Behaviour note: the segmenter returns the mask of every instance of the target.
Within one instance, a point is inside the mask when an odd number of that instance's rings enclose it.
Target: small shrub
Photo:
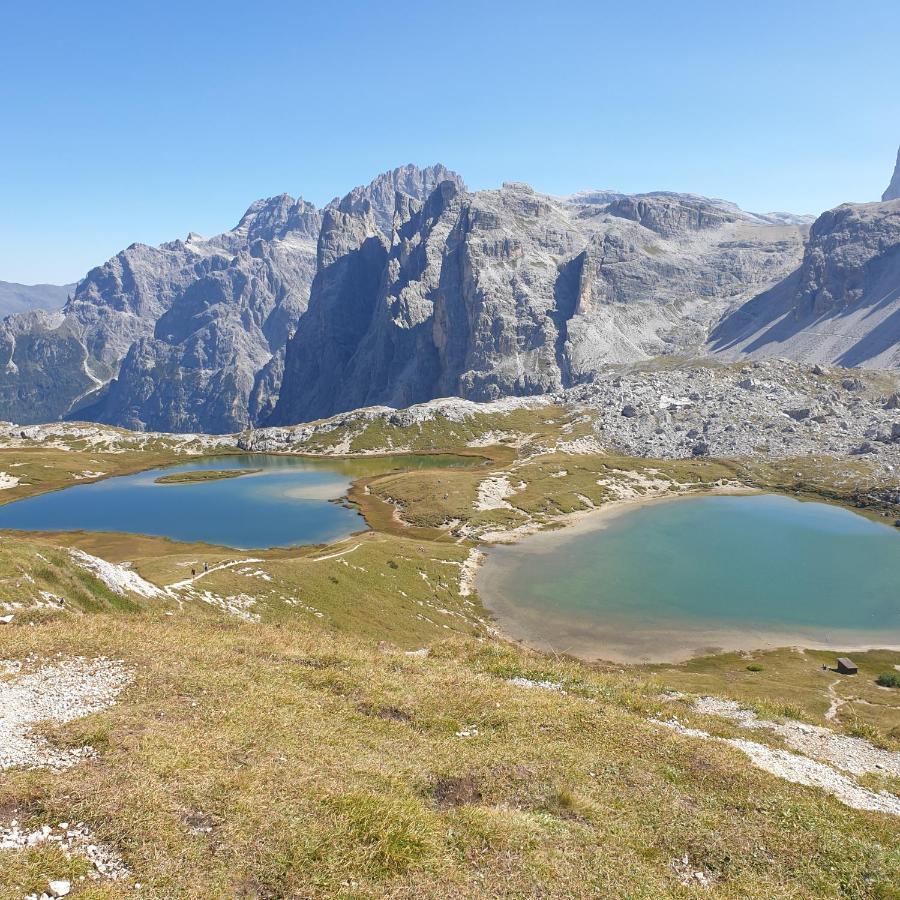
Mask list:
[[[880,674],[876,679],[876,682],[879,686],[893,688],[900,688],[900,672],[888,672]]]
[[[746,667],[747,671],[757,673],[755,672],[760,672],[764,671],[764,667],[758,663],[752,663]]]
[[[859,719],[855,719],[845,727],[845,732],[850,736],[864,739],[869,741],[874,744],[879,745],[883,743],[883,739],[879,730],[872,724],[861,721]]]

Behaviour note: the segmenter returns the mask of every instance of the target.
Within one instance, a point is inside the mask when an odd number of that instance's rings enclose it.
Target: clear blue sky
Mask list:
[[[759,0],[753,3],[494,0],[408,3],[346,2],[117,1],[12,3],[4,2],[0,37],[0,281],[71,281],[133,241],[156,243],[195,231],[209,235],[232,226],[253,199],[286,191],[320,204],[396,164],[441,161],[460,172],[474,189],[519,179],[552,194],[603,186],[633,192],[666,189],[725,197],[755,211],[819,212],[841,202],[875,200],[888,183],[900,137],[900,73],[897,56],[900,10],[897,0]]]

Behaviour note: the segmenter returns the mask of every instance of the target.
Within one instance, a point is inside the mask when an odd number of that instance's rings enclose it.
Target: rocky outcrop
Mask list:
[[[897,161],[891,182],[882,197],[882,201],[890,201],[900,199],[900,149],[898,149]]]
[[[489,440],[514,441],[523,437],[510,413],[560,404],[578,412],[576,421],[584,431],[576,439],[561,435],[529,439],[533,450],[577,455],[610,448],[632,457],[683,458],[708,455],[717,458],[749,458],[760,454],[783,459],[825,454],[834,458],[862,458],[881,483],[894,483],[900,464],[900,372],[861,372],[850,380],[842,368],[808,366],[778,359],[739,364],[675,363],[665,366],[609,366],[592,382],[538,397],[506,398],[486,404],[455,398],[442,398],[404,409],[376,406],[345,412],[313,423],[263,428],[243,433],[236,441],[242,449],[264,452],[346,453],[359,436],[366,435],[359,453],[388,452],[443,422],[458,425],[478,419],[480,432],[470,446]],[[895,505],[900,503],[900,490],[892,488],[866,500]],[[372,445],[372,434],[380,436],[381,444]]]
[[[186,239],[154,247],[135,244],[86,275],[60,316],[16,317],[0,327],[0,387],[0,417],[27,423],[63,417],[87,419],[144,430],[227,432],[245,427],[270,414],[279,393],[286,344],[306,310],[310,287],[317,268],[317,251],[324,215],[312,205],[285,194],[253,203],[233,230],[208,239],[192,233]],[[376,234],[384,228],[386,203],[393,210],[398,190],[409,199],[427,196],[439,179],[461,180],[442,166],[420,169],[405,165],[352,192],[346,206],[370,211]]]
[[[448,180],[461,189],[466,188],[460,175],[439,164],[424,168],[408,164],[377,176],[368,186],[355,188],[343,198],[334,198],[326,209],[341,208],[345,213],[358,214],[366,208],[370,210],[377,227],[386,237],[390,238],[398,196],[423,200],[429,196],[439,184]]]
[[[321,267],[312,288],[309,309],[287,348],[283,386],[271,423],[306,421],[366,405],[405,406],[440,396],[456,395],[484,402],[501,396],[541,394],[590,379],[602,366],[695,349],[704,341],[709,324],[730,306],[781,280],[800,263],[804,226],[773,224],[712,202],[666,194],[606,200],[589,194],[561,200],[536,193],[526,185],[508,184],[498,191],[466,192],[453,182],[445,182],[422,204],[397,204],[389,243],[375,238],[376,219],[346,197],[341,203],[345,218],[330,223],[327,243],[346,241],[354,254],[353,280],[337,279]],[[362,235],[374,242],[364,255]]]
[[[373,404],[403,407],[448,395],[479,401],[554,392],[591,382],[610,367],[662,356],[787,356],[848,366],[900,365],[898,226],[900,202],[841,206],[816,220],[782,213],[751,214],[726,201],[664,192],[636,195],[597,190],[560,198],[539,194],[523,183],[470,193],[456,174],[437,166],[395,168],[320,210],[287,194],[253,203],[233,230],[209,239],[195,235],[157,247],[133,245],[87,275],[61,312],[12,316],[0,324],[0,417],[25,423],[72,418],[164,431],[228,432],[265,423],[290,425]]]
[[[784,281],[727,316],[711,333],[709,347],[725,356],[778,356],[811,362],[826,362],[846,366],[892,367],[900,365],[900,200],[884,203],[846,204],[823,214],[813,225],[801,267]]]

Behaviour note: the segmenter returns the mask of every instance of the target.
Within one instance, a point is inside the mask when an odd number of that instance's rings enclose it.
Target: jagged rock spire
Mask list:
[[[891,182],[882,197],[882,201],[887,201],[900,199],[900,149],[898,149],[897,161]]]

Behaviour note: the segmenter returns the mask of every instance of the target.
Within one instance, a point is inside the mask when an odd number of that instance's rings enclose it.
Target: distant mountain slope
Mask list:
[[[164,431],[226,433],[261,424],[293,424],[372,404],[402,406],[453,395],[475,400],[544,393],[592,381],[609,366],[665,355],[778,356],[850,366],[900,366],[900,201],[844,205],[819,217],[750,213],[727,201],[665,191],[631,195],[610,191],[588,191],[561,198],[539,194],[523,183],[506,183],[498,190],[468,191],[459,176],[440,165],[401,166],[319,209],[288,194],[254,202],[234,228],[210,239],[194,235],[153,248],[135,243],[83,278],[62,310],[25,312],[0,321],[0,418],[26,423],[70,418]]]
[[[279,391],[285,345],[305,310],[314,270],[322,213],[311,204],[283,195],[253,203],[234,229],[209,239],[194,235],[156,247],[134,244],[84,277],[63,312],[16,317],[0,325],[0,417],[24,423],[79,417],[139,429],[221,432],[239,430],[270,412]],[[440,179],[460,179],[440,165],[424,169],[406,166],[378,177],[369,186],[354,189],[354,203],[367,204],[378,221],[390,220],[397,190],[425,196]]]
[[[893,367],[900,365],[900,200],[883,203],[846,204],[824,214],[813,224],[801,267],[782,282],[730,314],[710,334],[709,349],[733,358],[742,355],[784,357],[804,361],[833,363],[844,366]]]
[[[71,284],[62,285],[44,284],[27,285],[0,281],[0,318],[37,309],[52,310],[60,309],[65,303],[69,294],[73,292],[77,285]]]
[[[199,369],[208,375],[222,358],[218,354],[224,330],[257,326],[227,363],[240,368],[258,362],[260,368],[271,358],[266,330],[278,341],[278,308],[286,306],[283,322],[294,322],[305,306],[313,265],[319,212],[305,203],[280,197],[252,205],[235,229],[208,240],[195,235],[157,247],[134,244],[84,277],[64,311],[28,320],[7,320],[0,329],[0,415],[21,422],[45,421],[75,413],[140,428],[150,424],[139,408],[142,398],[108,416],[104,399],[95,395],[119,374],[120,366],[133,347],[141,341],[157,341],[150,353],[140,355],[156,384],[155,392],[171,390],[167,375],[179,386]],[[153,424],[174,430],[231,427],[247,419],[204,422],[173,402]],[[239,405],[244,380],[224,378],[222,407]],[[157,354],[183,355],[183,371],[163,373],[150,358]],[[238,304],[221,302],[234,297],[220,286],[222,281],[237,285]],[[274,278],[271,271],[284,260],[284,278]],[[93,407],[80,411],[80,406],[93,399]],[[304,216],[314,219],[304,232]],[[205,396],[192,398],[192,403],[205,402]]]

